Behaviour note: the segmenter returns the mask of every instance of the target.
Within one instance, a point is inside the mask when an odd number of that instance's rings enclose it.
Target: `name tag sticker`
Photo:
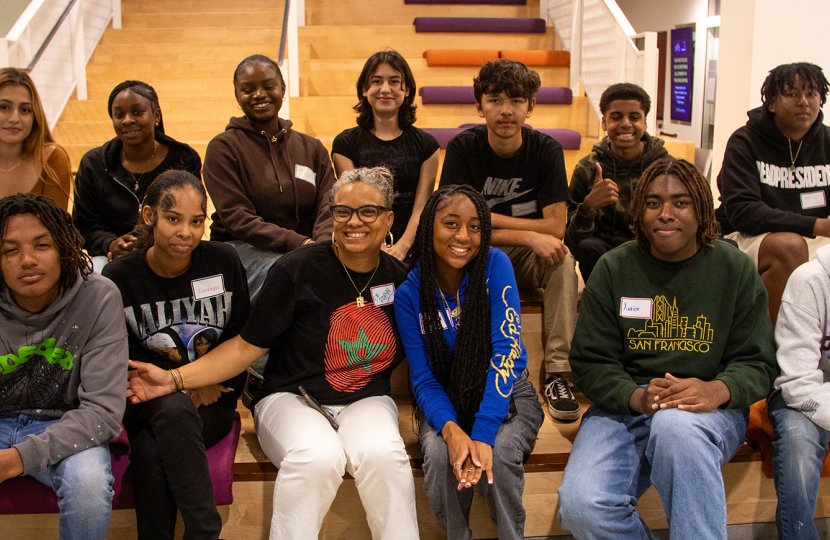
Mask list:
[[[826,206],[825,191],[815,191],[813,192],[800,193],[802,209],[806,209],[821,208]]]
[[[532,214],[537,211],[537,201],[529,201],[524,203],[518,203],[511,206],[511,213],[513,217],[518,217]]]
[[[306,166],[298,164],[295,164],[295,178],[305,181],[309,183],[314,186],[316,186],[316,174],[313,170]]]
[[[191,284],[195,300],[213,297],[225,293],[225,289],[222,274],[191,281]]]
[[[392,304],[394,300],[394,296],[395,288],[393,283],[373,287],[370,289],[373,302],[375,305],[380,306]]]
[[[652,315],[653,299],[647,298],[633,298],[621,297],[620,304],[620,316],[624,318],[645,319],[651,319]]]

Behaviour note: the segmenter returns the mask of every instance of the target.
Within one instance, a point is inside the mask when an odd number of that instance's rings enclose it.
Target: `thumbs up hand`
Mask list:
[[[585,198],[582,204],[582,213],[587,216],[593,217],[599,208],[616,204],[619,200],[619,187],[612,179],[603,178],[603,174],[601,164],[597,163],[594,181],[591,190]]]

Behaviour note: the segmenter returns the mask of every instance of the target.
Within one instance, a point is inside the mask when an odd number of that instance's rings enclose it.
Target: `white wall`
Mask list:
[[[707,30],[704,22],[707,18],[708,0],[689,0],[668,2],[664,0],[617,0],[618,4],[625,14],[636,32],[652,31],[659,32],[668,31],[670,47],[670,31],[677,26],[683,26],[696,23],[692,91],[693,95],[691,123],[675,123],[671,121],[671,54],[666,54],[666,81],[662,131],[675,134],[679,140],[692,140],[696,147],[700,147],[701,139],[706,61],[706,42]],[[650,131],[657,133],[656,126],[651,126]],[[655,101],[657,96],[651,96]]]
[[[827,45],[827,22],[830,18],[830,3],[825,0],[729,0],[721,2],[721,22],[712,173],[714,179],[720,170],[726,142],[731,133],[746,122],[746,111],[761,105],[760,88],[769,70],[780,64],[801,61],[812,62],[822,67],[826,75],[830,76],[830,49]],[[826,104],[824,111],[826,125],[830,108]]]

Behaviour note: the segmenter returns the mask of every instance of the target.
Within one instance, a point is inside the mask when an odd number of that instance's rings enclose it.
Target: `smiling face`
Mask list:
[[[183,260],[188,261],[192,252],[199,243],[204,233],[205,214],[202,208],[203,199],[201,194],[192,188],[188,186],[178,189],[173,189],[164,194],[160,200],[164,201],[168,196],[173,199],[173,203],[168,210],[160,206],[154,209],[146,204],[142,209],[142,217],[145,223],[153,226],[153,244],[148,252],[148,256],[163,264],[175,264]]]
[[[273,66],[267,63],[254,61],[240,68],[236,75],[234,86],[236,99],[243,112],[254,126],[272,134],[277,129],[277,118],[285,93],[285,84],[280,75]]]
[[[637,158],[642,154],[644,145],[641,139],[646,130],[646,118],[641,104],[638,100],[630,99],[610,101],[602,120],[602,127],[607,133],[612,152],[619,157],[625,160],[632,160]]]
[[[467,196],[458,194],[451,197],[436,209],[433,232],[433,248],[435,252],[435,260],[439,283],[457,283],[469,263],[475,258],[479,251],[481,242],[481,224],[475,205]]]
[[[0,259],[3,280],[10,290],[16,304],[21,308],[32,313],[41,312],[57,298],[59,291],[59,282],[61,273],[59,252],[52,236],[37,216],[30,214],[22,214],[10,217],[7,221],[0,246]]]
[[[488,138],[509,139],[521,138],[521,129],[526,119],[530,117],[536,99],[529,100],[523,97],[510,97],[504,92],[497,94],[483,94],[480,101],[476,106],[480,117],[484,118],[488,129]]]
[[[8,84],[0,89],[0,143],[14,145],[22,145],[25,140],[31,133],[35,120],[31,94],[26,87],[13,84]]]
[[[391,211],[381,211],[373,223],[365,223],[359,219],[357,212],[353,212],[348,220],[343,223],[334,221],[334,239],[337,244],[340,258],[349,267],[351,261],[362,259],[375,261],[385,237],[391,228],[393,220],[393,215]],[[385,206],[384,198],[380,191],[362,182],[354,182],[341,187],[334,196],[331,204],[338,205],[343,205],[353,208],[369,205]]]
[[[669,262],[679,262],[690,258],[695,255],[700,247],[697,235],[699,224],[695,207],[688,189],[678,177],[670,174],[658,176],[648,185],[642,217],[642,229],[649,243],[650,252],[655,258]]]
[[[769,111],[775,114],[774,122],[780,131],[790,138],[800,140],[807,132],[816,120],[821,107],[821,95],[813,86],[796,75],[793,86],[786,86],[781,92],[769,105]]]
[[[115,133],[124,145],[140,145],[155,138],[155,125],[160,119],[160,114],[149,99],[127,88],[115,96],[112,103],[111,115]]]
[[[363,95],[372,108],[375,115],[385,117],[391,117],[396,115],[409,91],[405,86],[403,75],[387,63],[381,63],[368,79],[367,84],[363,91]]]

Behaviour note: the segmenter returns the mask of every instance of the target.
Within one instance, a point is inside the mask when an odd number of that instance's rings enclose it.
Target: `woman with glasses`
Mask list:
[[[207,147],[203,172],[205,184],[216,209],[211,222],[211,240],[228,242],[236,249],[246,269],[251,297],[256,298],[271,265],[282,255],[302,245],[327,238],[331,233],[331,218],[326,197],[335,179],[328,152],[319,140],[292,129],[292,122],[278,117],[286,88],[280,69],[274,61],[263,55],[253,55],[241,61],[234,72],[233,79],[235,98],[244,116],[231,118],[223,133],[217,134]]]
[[[167,371],[149,364],[133,362],[128,397],[133,404],[184,389],[218,383],[240,372],[265,352],[270,350],[263,389],[254,398],[253,409],[257,435],[264,452],[279,469],[274,489],[270,539],[316,539],[345,472],[353,476],[374,539],[418,538],[413,476],[398,426],[398,412],[390,393],[390,375],[404,355],[394,322],[393,302],[396,287],[405,277],[404,265],[380,249],[393,223],[391,173],[383,168],[349,170],[334,185],[329,201],[335,225],[331,240],[305,246],[281,257],[271,268],[249,319],[238,336],[224,343],[189,365]]]

